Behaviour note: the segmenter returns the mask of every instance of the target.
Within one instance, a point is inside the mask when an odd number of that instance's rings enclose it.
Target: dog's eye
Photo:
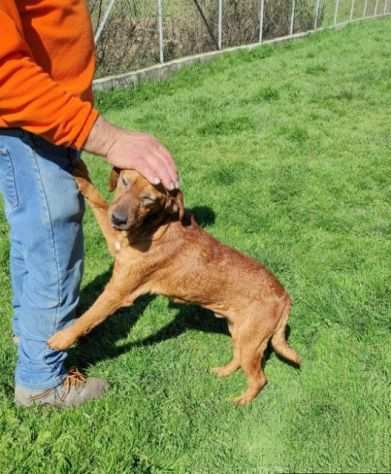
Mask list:
[[[122,184],[125,186],[127,186],[129,182],[127,178],[124,176],[122,176],[121,179]]]
[[[148,195],[143,195],[139,197],[142,205],[146,207],[147,207],[155,203],[156,199],[154,196]]]

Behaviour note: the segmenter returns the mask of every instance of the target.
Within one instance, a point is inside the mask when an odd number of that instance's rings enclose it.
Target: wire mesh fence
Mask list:
[[[187,56],[289,36],[332,26],[362,18],[381,16],[391,14],[391,0],[89,0],[97,47],[97,77],[114,75],[151,66]]]

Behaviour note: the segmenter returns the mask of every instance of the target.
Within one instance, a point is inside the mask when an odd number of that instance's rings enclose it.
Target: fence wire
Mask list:
[[[187,0],[90,0],[89,4],[97,46],[97,78],[140,69],[186,56],[283,37],[320,28],[331,26],[361,18],[391,14],[391,0]]]

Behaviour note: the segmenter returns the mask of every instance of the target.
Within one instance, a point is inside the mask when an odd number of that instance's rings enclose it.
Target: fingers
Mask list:
[[[166,189],[172,190],[179,187],[179,180],[175,163],[170,153],[157,139],[150,135],[136,132],[128,132],[120,136],[120,137],[111,148],[106,158],[115,166],[126,169],[134,169],[141,173],[145,178],[153,184],[157,184],[162,183]]]
[[[154,137],[146,135],[145,137],[146,141],[143,155],[139,161],[137,170],[149,181],[153,184],[157,184],[162,183],[166,189],[172,190],[178,187],[179,181],[175,163],[169,151],[157,140]]]
[[[165,162],[167,169],[168,172],[172,181],[176,182],[178,179],[178,174],[175,163],[170,153],[164,146],[159,143],[159,150],[162,157]]]
[[[176,169],[171,166],[167,161],[168,160],[160,155],[155,155],[151,160],[150,165],[156,174],[157,177],[160,181],[167,189],[172,190],[176,188],[178,178],[177,177]]]
[[[151,183],[155,185],[162,183],[165,188],[170,190],[175,189],[175,181],[171,177],[167,170],[166,166],[158,155],[148,155],[148,158],[140,158],[136,161],[130,166],[141,174]]]
[[[175,182],[170,176],[165,166],[160,166],[155,162],[154,172],[159,182],[161,182],[166,189],[171,190],[175,189]]]
[[[163,181],[162,180],[159,176],[158,172],[150,166],[144,161],[145,162],[141,162],[139,166],[135,165],[134,168],[137,171],[147,179],[150,183],[156,185]]]
[[[173,159],[171,155],[165,147],[158,142],[153,158],[153,162],[150,163],[150,165],[154,170],[157,176],[162,183],[167,189],[172,190],[178,187],[178,175],[176,167]]]

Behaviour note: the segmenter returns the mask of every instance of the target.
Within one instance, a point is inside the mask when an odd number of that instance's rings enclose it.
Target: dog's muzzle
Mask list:
[[[122,228],[126,226],[128,222],[128,215],[125,213],[120,211],[116,211],[112,213],[111,218],[112,223],[114,227],[118,228]]]

